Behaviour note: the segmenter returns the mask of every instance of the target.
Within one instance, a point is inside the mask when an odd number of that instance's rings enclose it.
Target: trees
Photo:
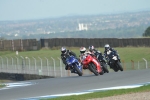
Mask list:
[[[144,37],[146,37],[150,36],[150,25],[145,31],[143,34]]]

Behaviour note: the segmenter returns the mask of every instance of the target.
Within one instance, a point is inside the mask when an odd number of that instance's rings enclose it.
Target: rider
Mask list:
[[[64,47],[61,48],[61,54],[62,52],[61,57],[61,58],[63,62],[65,65],[65,69],[68,70],[68,66],[66,60],[66,58],[72,55],[73,56],[76,58],[77,58],[76,54],[70,50],[68,50]]]
[[[81,62],[83,58],[82,58],[85,52],[86,52],[86,48],[85,47],[81,47],[80,49],[80,53],[79,58],[80,56],[80,60]]]
[[[87,51],[85,47],[81,47],[80,50],[80,56],[79,54],[81,64],[82,64],[82,60],[83,60],[86,54],[87,54],[91,52]],[[84,70],[84,67],[83,68]]]
[[[90,45],[89,47],[89,51],[96,56],[98,55],[96,54],[98,54],[102,55],[103,54],[99,51],[95,49],[93,45]]]
[[[107,44],[103,47],[105,47],[104,55],[108,63],[109,66],[110,64],[109,63],[109,59],[107,54],[107,50],[108,52],[109,50],[115,53],[118,57],[119,61],[120,61],[119,55],[118,55],[117,51],[110,47],[109,44]]]
[[[89,54],[91,54],[91,52],[87,51],[85,47],[81,47],[80,49],[80,53],[79,58],[80,56],[80,61],[82,61],[84,56],[84,55]]]
[[[95,49],[93,45],[90,45],[89,47],[89,51],[97,57],[97,55],[103,56],[101,52]],[[104,59],[104,61],[105,61],[105,60]]]

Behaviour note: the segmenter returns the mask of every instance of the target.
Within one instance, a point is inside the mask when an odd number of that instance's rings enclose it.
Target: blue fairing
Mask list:
[[[81,72],[82,70],[82,69],[81,65],[77,59],[73,56],[71,56],[66,59],[67,63],[70,67],[74,67],[71,65],[75,65],[74,64],[78,67]]]

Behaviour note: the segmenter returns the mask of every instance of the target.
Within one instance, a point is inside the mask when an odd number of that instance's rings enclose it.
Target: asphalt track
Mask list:
[[[92,75],[84,75],[80,77],[81,76],[75,76],[59,78],[53,78],[36,80],[26,81],[20,82],[18,83],[23,83],[25,82],[26,85],[24,86],[18,86],[14,87],[14,86],[6,88],[0,90],[0,100],[20,100],[24,98],[29,98],[41,96],[51,95],[68,93],[85,91],[87,90],[105,88],[110,87],[123,86],[127,85],[138,84],[143,83],[150,82],[150,69],[144,69],[142,70],[133,70],[120,72],[114,72],[106,73],[103,75],[95,76],[94,74]]]

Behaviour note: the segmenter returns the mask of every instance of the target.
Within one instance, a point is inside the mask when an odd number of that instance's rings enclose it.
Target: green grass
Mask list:
[[[0,88],[5,87],[5,85],[3,83],[7,82],[9,80],[0,80]]]
[[[59,60],[58,57],[60,58],[61,53],[60,48],[62,47],[55,47],[55,48],[48,49],[50,48],[44,48],[40,50],[36,51],[25,51],[19,52],[19,55],[17,56],[15,51],[0,51],[0,58],[1,56],[3,58],[4,62],[5,65],[6,63],[6,56],[9,60],[8,63],[11,64],[11,56],[14,60],[14,63],[16,63],[16,57],[15,57],[16,55],[18,59],[19,57],[19,63],[22,64],[21,59],[23,59],[19,56],[28,57],[29,57],[31,61],[31,65],[34,66],[34,59],[32,57],[36,58],[37,66],[40,66],[40,58],[42,59],[43,65],[44,66],[46,66],[46,57],[49,61],[49,66],[53,66],[53,61],[51,57],[55,58],[56,66],[60,66]],[[145,68],[146,65],[144,60],[141,58],[145,58],[148,62],[148,66],[150,69],[150,48],[148,47],[118,47],[113,49],[117,50],[120,56],[122,63],[122,64],[125,69],[125,70],[136,69],[137,69],[139,65],[139,67],[140,69]],[[69,49],[76,53],[77,56],[81,55],[80,54],[79,47],[69,47],[66,49]],[[102,53],[104,52],[104,48],[98,48]],[[2,63],[1,58],[0,59],[0,66]],[[28,64],[27,58],[26,60],[27,64]],[[133,62],[130,61],[132,60]],[[39,58],[37,57],[41,57]]]
[[[4,87],[6,86],[0,83],[0,88]]]
[[[12,80],[0,79],[0,88],[7,86],[3,83],[14,82],[14,80]]]
[[[139,88],[127,89],[113,90],[111,90],[98,92],[90,93],[82,95],[78,95],[68,96],[55,98],[49,99],[40,99],[43,100],[84,100],[96,98],[100,98],[104,97],[115,96],[119,95],[132,93],[141,92],[148,92],[149,91],[150,93],[150,85],[144,85],[146,86],[137,87]]]
[[[135,61],[135,62],[139,61],[143,61],[142,57],[143,58],[144,58],[149,61],[150,61],[150,48],[148,47],[125,47],[123,48],[115,48],[113,49],[117,50],[120,56],[121,60],[125,61],[126,62],[131,62],[131,60]],[[61,51],[60,53],[60,48],[55,48],[54,50],[52,49],[43,49],[36,51],[25,51],[19,52],[19,56],[21,56],[26,57],[26,56],[30,58],[30,57],[34,56],[33,57],[37,58],[38,56],[42,58],[46,57],[48,58],[52,57],[56,59],[58,58],[56,57],[60,57]],[[15,52],[11,51],[0,51],[0,56],[8,56],[8,57],[12,56],[16,56],[16,52],[14,51]],[[79,48],[71,47],[72,48],[67,48],[69,49],[76,53],[76,54],[78,57],[80,53],[79,52]],[[99,49],[102,53],[104,52],[104,48],[98,48],[98,51]]]

